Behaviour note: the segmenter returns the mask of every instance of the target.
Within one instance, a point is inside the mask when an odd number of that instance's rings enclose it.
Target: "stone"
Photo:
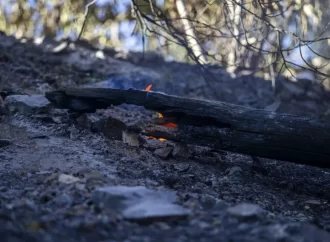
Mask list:
[[[253,204],[246,203],[242,203],[237,205],[236,205],[227,209],[227,212],[231,215],[242,218],[251,218],[260,216],[263,212],[262,208],[260,206]]]
[[[156,191],[150,190],[142,186],[128,187],[130,186],[107,186],[100,188],[96,189],[93,194],[93,201],[97,204],[103,203],[105,207],[106,206],[113,209],[116,208],[126,208],[142,200],[149,199],[156,200],[160,200],[170,202],[174,202],[176,197],[174,192],[166,192]]]
[[[122,131],[123,131],[127,128],[124,122],[118,119],[112,117],[108,117],[106,121],[104,126],[103,133],[106,137],[115,140],[122,140]]]
[[[60,195],[54,199],[54,201],[57,205],[62,207],[66,206],[70,206],[72,203],[72,198],[66,193],[64,193]]]
[[[227,174],[231,176],[232,175],[240,173],[243,171],[240,167],[236,166],[229,168],[224,172]]]
[[[119,212],[125,219],[143,222],[162,221],[173,218],[182,218],[188,216],[190,211],[174,203],[176,200],[176,196],[175,192],[169,191],[159,191],[153,190],[140,186],[131,187],[125,186],[106,186],[94,190],[92,197],[93,203],[103,209],[110,209]]]
[[[311,199],[312,200],[308,200],[304,202],[305,204],[312,205],[321,205],[321,202],[317,200]]]
[[[163,147],[165,148],[160,148],[155,150],[154,153],[163,159],[165,159],[169,157],[173,149],[172,147]]]
[[[86,189],[86,185],[82,183],[76,183],[75,186],[76,189],[80,191],[82,191]]]
[[[80,181],[80,179],[71,175],[64,174],[60,174],[58,178],[58,180],[60,183],[69,184],[75,183],[79,181]]]
[[[92,187],[99,187],[103,186],[105,182],[105,178],[104,177],[100,172],[96,171],[86,174],[84,179],[87,187],[91,188]]]
[[[166,203],[156,203],[152,200],[147,201],[139,203],[135,205],[131,206],[124,210],[122,214],[125,219],[130,220],[143,222],[156,221],[165,221],[171,219],[179,219],[187,217],[190,211],[176,204]]]
[[[87,128],[94,132],[102,132],[105,125],[106,119],[106,118],[100,116],[94,113],[85,113],[81,115],[76,119],[76,120],[79,125],[83,127]]]
[[[104,180],[104,176],[101,172],[97,171],[90,170],[92,171],[86,172],[84,175],[85,180],[86,178],[86,183],[87,183],[93,180],[99,180],[103,181]]]
[[[7,96],[4,102],[5,105],[10,114],[14,114],[17,113],[25,115],[38,114],[43,113],[47,113],[49,110],[51,106],[49,101],[42,95],[9,95],[11,96]]]
[[[51,173],[44,181],[45,184],[49,184],[56,180],[58,180],[59,176],[58,172],[53,172],[55,173]]]
[[[171,226],[166,223],[162,222],[157,222],[159,223],[155,223],[156,227],[162,230],[170,230],[171,228]]]
[[[138,139],[138,134],[134,132],[124,131],[126,130],[122,131],[122,136],[123,142],[131,146],[138,147],[140,146],[140,143]]]
[[[175,157],[181,157],[188,158],[190,156],[190,152],[189,148],[187,144],[182,144],[178,143],[174,146],[172,154],[174,158]]]

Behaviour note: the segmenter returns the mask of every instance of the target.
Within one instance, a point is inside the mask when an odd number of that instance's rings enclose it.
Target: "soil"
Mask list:
[[[51,110],[47,116],[38,115],[2,114],[0,122],[0,140],[8,140],[10,144],[0,146],[0,236],[3,241],[142,241],[330,241],[330,204],[330,170],[271,160],[262,159],[260,164],[253,163],[251,157],[226,152],[209,155],[201,153],[189,158],[172,157],[167,159],[161,158],[148,149],[140,147],[132,147],[119,140],[112,140],[99,133],[95,133],[72,122],[66,110]],[[260,78],[250,76],[233,79],[221,68],[211,67],[219,80],[214,84],[220,97],[215,97],[196,67],[182,63],[167,63],[157,57],[141,64],[138,53],[133,60],[109,50],[100,51],[85,43],[54,53],[50,50],[58,44],[50,39],[39,45],[28,40],[20,41],[1,34],[0,47],[0,90],[3,98],[11,92],[26,94],[42,94],[47,91],[70,86],[78,87],[92,84],[120,75],[136,80],[140,88],[152,83],[154,90],[183,96],[213,99],[260,108],[265,108],[276,100],[271,83]],[[176,192],[179,205],[189,209],[190,213],[187,218],[145,223],[127,220],[118,214],[109,212],[93,204],[92,194],[95,189],[108,185],[143,186],[154,190],[167,189]],[[243,203],[253,204],[261,208],[263,212],[256,211],[251,218],[240,211],[236,215],[230,210]],[[58,178],[62,173],[85,180],[83,186],[61,183]],[[119,115],[128,110],[123,106],[114,109]],[[311,111],[307,108],[299,111],[308,115]],[[319,110],[311,115],[320,116]],[[321,103],[328,105],[326,97]]]

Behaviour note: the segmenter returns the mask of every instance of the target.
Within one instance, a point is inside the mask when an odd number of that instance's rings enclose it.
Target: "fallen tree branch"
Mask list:
[[[45,93],[46,97],[58,108],[69,109],[80,112],[90,112],[96,109],[101,109],[111,106],[125,103],[138,105],[162,113],[165,118],[169,118],[177,124],[177,128],[160,130],[153,128],[142,130],[147,135],[164,138],[175,141],[207,146],[217,149],[225,150],[255,156],[288,161],[300,164],[305,164],[313,166],[330,168],[330,150],[328,146],[330,142],[330,123],[313,119],[308,117],[302,117],[265,111],[227,103],[185,98],[168,95],[161,93],[136,90],[128,90],[91,88],[89,89],[70,89]]]

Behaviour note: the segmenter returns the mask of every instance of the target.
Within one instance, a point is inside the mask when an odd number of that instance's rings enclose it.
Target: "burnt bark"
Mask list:
[[[165,119],[168,119],[177,124],[177,128],[166,128],[162,129],[151,127],[141,131],[147,135],[166,138],[170,140],[192,144],[208,146],[215,149],[224,150],[255,156],[280,160],[326,168],[330,167],[330,123],[310,118],[272,112],[221,102],[184,98],[156,92],[149,92],[137,90],[126,90],[94,88],[92,89],[68,89],[46,93],[46,97],[58,108],[64,108],[79,112],[90,112],[96,109],[101,109],[113,105],[118,105],[123,103],[140,105],[163,114]]]

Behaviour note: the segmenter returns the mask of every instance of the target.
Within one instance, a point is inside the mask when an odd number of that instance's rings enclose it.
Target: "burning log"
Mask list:
[[[220,150],[225,150],[254,156],[281,160],[325,168],[330,168],[330,151],[328,147],[330,143],[330,123],[306,117],[302,117],[286,114],[275,113],[227,103],[195,99],[191,99],[168,95],[162,93],[138,90],[128,90],[93,88],[85,89],[69,89],[45,93],[46,97],[58,108],[68,109],[78,112],[91,112],[97,109],[103,109],[112,105],[127,104],[133,104],[143,106],[148,109],[156,111],[163,115],[164,121],[159,117],[156,121],[160,124],[172,123],[166,127],[154,125],[142,129],[139,131],[148,136],[159,137],[174,141],[211,147]]]

